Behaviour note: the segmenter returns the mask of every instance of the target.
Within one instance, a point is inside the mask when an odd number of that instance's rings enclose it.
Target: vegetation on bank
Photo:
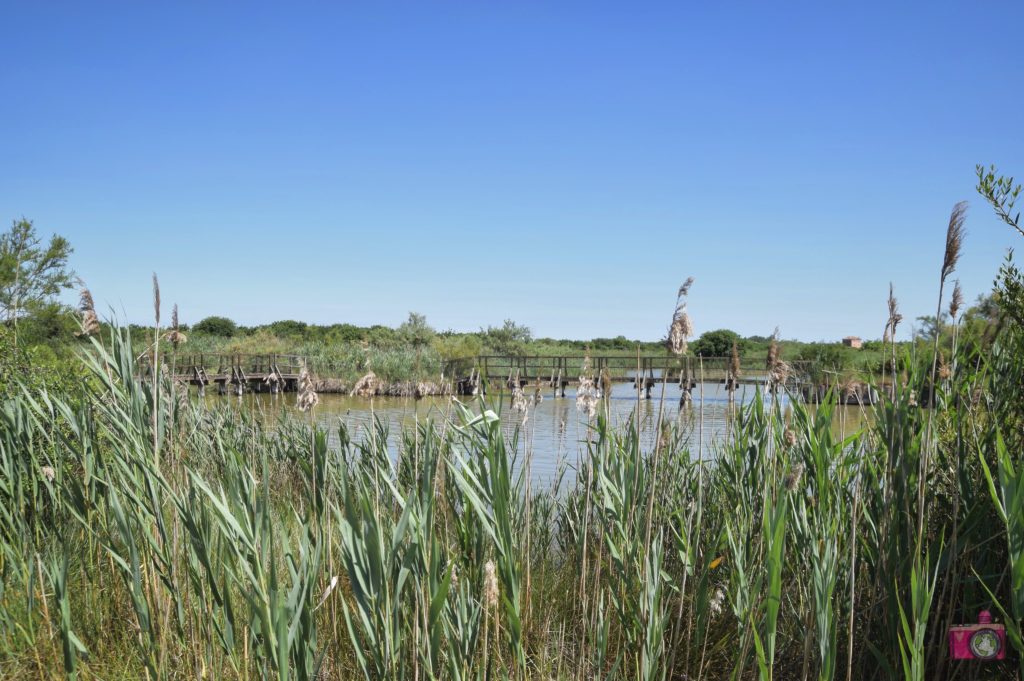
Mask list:
[[[266,427],[231,409],[211,409],[187,398],[159,368],[140,376],[131,337],[122,329],[89,329],[74,383],[61,378],[7,390],[0,411],[0,674],[9,678],[65,678],[666,679],[879,679],[1012,678],[1024,669],[1024,407],[1024,276],[1009,260],[1000,271],[986,349],[962,340],[962,300],[940,298],[939,307],[953,313],[930,347],[885,345],[897,390],[875,407],[863,430],[836,435],[829,404],[812,411],[765,396],[738,410],[712,461],[695,456],[700,412],[665,415],[652,448],[645,449],[634,425],[611,428],[598,390],[581,392],[578,407],[589,427],[572,472],[542,490],[530,484],[531,403],[522,397],[511,403],[523,426],[509,438],[486,403],[466,409],[454,401],[444,417],[399,434],[377,427],[358,443],[341,427],[333,445],[307,412]],[[945,633],[952,623],[971,622],[982,608],[992,609],[1009,630],[1010,659],[982,664],[948,660]],[[950,284],[962,241],[962,220],[951,220],[938,284]],[[683,351],[690,323],[683,303],[673,318],[673,344]],[[317,398],[305,380],[299,403],[314,411]],[[894,296],[885,328],[902,322]]]
[[[645,355],[665,353],[665,340],[650,342],[621,338],[583,341],[533,338],[527,328],[509,321],[505,324],[520,329],[520,340],[512,343],[494,337],[496,329],[465,333],[432,330],[421,316],[413,313],[409,317],[419,325],[413,334],[407,322],[395,329],[383,326],[357,327],[346,325],[320,326],[291,321],[252,327],[233,326],[230,336],[204,331],[205,325],[181,326],[188,340],[179,353],[272,354],[301,355],[309,360],[311,370],[321,378],[338,378],[350,385],[371,370],[387,384],[439,379],[447,362],[481,355],[522,356],[611,356],[634,357],[638,350]],[[812,375],[826,383],[873,379],[881,375],[888,354],[882,341],[866,341],[861,349],[848,348],[841,343],[809,342],[779,339],[776,344],[782,356],[812,367]],[[744,366],[761,365],[767,360],[773,336],[741,337],[730,330],[708,331],[689,345],[692,356],[731,357],[733,342]],[[961,341],[987,348],[991,340],[987,335],[997,308],[987,297],[966,311],[961,318]],[[30,336],[32,345],[43,347],[46,354],[66,358],[71,350],[81,344],[72,331],[73,317],[68,311],[57,334],[38,341],[38,336]],[[896,343],[902,357],[924,357],[934,338],[928,333],[910,342]],[[130,326],[135,343],[143,348],[152,344],[153,327]],[[940,340],[948,355],[953,343],[949,325],[940,327]]]
[[[626,356],[664,352],[665,340],[645,341],[619,337],[582,340],[535,338],[530,328],[510,320],[472,332],[438,331],[431,327],[424,316],[411,311],[407,320],[396,328],[379,325],[363,327],[345,323],[318,325],[289,320],[248,327],[222,316],[206,317],[193,325],[181,324],[179,330],[187,340],[180,353],[277,354],[301,355],[309,359],[311,370],[323,378],[337,378],[350,385],[371,370],[386,384],[438,381],[448,361],[482,355],[529,356],[599,355]],[[28,348],[35,366],[66,373],[69,360],[83,346],[74,309],[57,303],[57,294],[76,285],[83,286],[69,266],[71,245],[55,234],[45,244],[30,220],[16,220],[8,232],[0,236],[0,311],[4,332],[0,334],[0,350],[13,353]],[[710,330],[690,344],[691,355],[709,357],[730,357],[734,348],[744,364],[766,361],[773,341],[785,357],[812,365],[812,374],[824,382],[845,382],[880,375],[886,357],[881,340],[868,340],[860,350],[846,347],[840,342],[804,342],[765,336],[741,337],[729,329]],[[984,345],[997,308],[991,297],[984,297],[964,314],[960,323],[962,341]],[[918,317],[920,331],[913,342],[899,344],[901,352],[916,344],[925,349],[936,333],[935,317]],[[154,339],[154,327],[131,325],[130,329],[139,354],[151,346]],[[943,347],[951,349],[952,340],[944,314],[940,315],[939,333]]]

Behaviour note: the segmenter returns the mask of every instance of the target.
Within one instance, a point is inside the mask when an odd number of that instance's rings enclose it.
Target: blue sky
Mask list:
[[[1022,244],[974,193],[974,165],[985,162],[1024,177],[1024,136],[1021,132],[1024,5],[1017,1],[898,3],[685,3],[523,2],[510,3],[203,3],[6,2],[1,3],[0,220],[29,217],[42,232],[66,235],[75,247],[73,264],[102,306],[138,323],[151,317],[150,274],[158,272],[165,302],[178,302],[184,322],[219,313],[249,324],[288,318],[320,323],[397,324],[413,309],[439,329],[471,330],[512,317],[542,336],[659,338],[665,331],[680,281],[694,275],[690,306],[697,332],[718,328],[812,340],[881,335],[890,280],[907,318],[933,312],[946,223],[954,202],[969,198],[968,236],[958,274],[969,300],[988,289],[1007,248]]]

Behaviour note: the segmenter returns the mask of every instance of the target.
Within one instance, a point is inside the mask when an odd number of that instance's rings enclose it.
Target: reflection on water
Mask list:
[[[610,414],[613,425],[620,426],[635,418],[638,404],[642,444],[647,448],[653,448],[660,411],[664,419],[677,419],[684,427],[690,452],[695,459],[701,451],[705,457],[713,456],[716,443],[724,436],[736,407],[730,405],[723,385],[716,383],[703,383],[694,388],[692,406],[679,410],[681,389],[673,383],[656,387],[652,391],[652,399],[638,399],[635,387],[628,383],[614,384],[610,401]],[[552,482],[561,467],[566,467],[566,480],[571,479],[579,455],[586,447],[588,429],[586,417],[577,411],[573,389],[567,389],[565,397],[555,397],[552,390],[545,389],[542,402],[529,408],[527,424],[522,428],[521,415],[509,409],[509,396],[505,394],[502,421],[508,435],[520,426],[520,460],[524,459],[527,448],[531,451],[531,477],[537,485]],[[347,426],[354,441],[362,440],[375,415],[389,426],[389,449],[396,453],[402,429],[414,427],[418,423],[431,418],[440,428],[447,418],[456,416],[450,398],[375,398],[372,416],[370,400],[343,395],[322,394],[315,413],[318,424],[329,432],[332,444],[336,445],[339,421]],[[295,393],[275,395],[260,393],[241,397],[207,396],[208,404],[230,403],[273,418],[282,410],[295,410]],[[858,407],[836,407],[835,427],[838,433],[849,432],[862,422],[865,413]],[[758,387],[748,385],[736,394],[737,403],[749,403]],[[477,398],[458,398],[475,412],[478,408]],[[526,395],[533,397],[529,387]],[[782,397],[784,407],[788,398]],[[492,396],[496,404],[499,396]]]

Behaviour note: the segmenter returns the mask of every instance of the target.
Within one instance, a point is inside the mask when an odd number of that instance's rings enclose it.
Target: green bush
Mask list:
[[[192,329],[195,333],[224,337],[231,337],[235,335],[238,329],[234,321],[225,317],[217,316],[211,316],[205,318],[193,326]]]
[[[746,342],[735,332],[725,329],[706,332],[690,345],[690,349],[695,355],[703,357],[730,357],[735,343],[739,352],[741,356],[746,349]]]

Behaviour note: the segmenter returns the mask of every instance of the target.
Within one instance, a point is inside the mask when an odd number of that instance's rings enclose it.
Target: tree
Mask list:
[[[13,327],[15,347],[17,343],[17,324],[19,317],[36,307],[52,301],[62,291],[72,287],[75,275],[66,265],[72,249],[67,240],[55,234],[51,236],[48,244],[44,247],[31,220],[22,219],[13,221],[10,231],[0,235],[0,309],[7,324]]]
[[[526,326],[517,324],[512,320],[506,319],[501,327],[489,327],[482,331],[486,344],[491,350],[500,355],[516,356],[522,354],[524,350],[524,345],[532,340],[532,331]]]
[[[225,317],[217,316],[210,316],[202,320],[195,325],[192,330],[197,333],[225,337],[233,337],[237,331],[237,326],[234,321]]]
[[[400,325],[397,330],[397,335],[401,341],[417,349],[417,351],[430,344],[436,334],[435,330],[427,324],[425,315],[410,311],[407,321]]]
[[[265,328],[276,336],[283,336],[296,339],[303,339],[310,327],[307,323],[291,320],[274,321]]]
[[[43,344],[56,348],[66,346],[69,339],[74,338],[80,330],[78,319],[72,309],[65,305],[55,302],[48,302],[33,306],[31,314],[23,316],[18,326],[19,340],[26,346],[37,346]]]
[[[725,329],[706,332],[690,346],[695,355],[703,357],[731,357],[733,343],[737,344],[739,354],[743,354],[745,343],[736,332]]]
[[[410,311],[406,322],[398,327],[396,334],[401,341],[415,349],[416,361],[415,369],[418,378],[420,371],[420,362],[422,349],[432,341],[436,334],[435,330],[427,324],[425,315]]]
[[[998,175],[995,166],[991,166],[987,171],[982,165],[977,165],[976,172],[979,181],[976,189],[989,203],[993,208],[997,216],[1024,237],[1024,230],[1021,226],[1020,219],[1020,212],[1014,213],[1015,204],[1021,193],[1023,187],[1016,183],[1012,177]]]
[[[370,327],[366,330],[366,339],[369,344],[376,347],[393,347],[397,339],[397,334],[395,330],[387,326],[377,324]]]
[[[357,342],[363,340],[366,331],[360,327],[346,323],[339,323],[327,327],[326,332],[327,337],[331,342],[348,343]]]

